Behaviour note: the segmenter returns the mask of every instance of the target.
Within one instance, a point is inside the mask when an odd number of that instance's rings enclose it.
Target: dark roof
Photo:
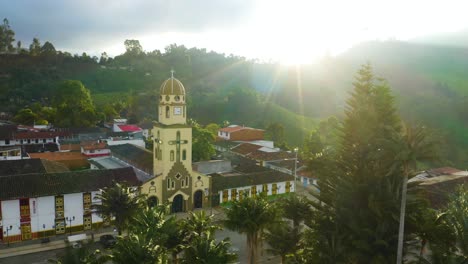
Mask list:
[[[190,128],[191,126],[187,124],[174,124],[168,125],[157,122],[158,121],[153,121],[153,125],[156,127],[165,128]]]
[[[9,125],[0,125],[0,139],[10,139],[14,136],[12,135],[17,131],[17,127],[16,125],[12,125],[8,124]]]
[[[131,186],[138,186],[140,183],[131,167],[108,170],[90,170],[69,172],[57,173],[41,173],[14,175],[0,177],[0,200],[12,199],[16,199],[24,197],[37,197],[73,193],[96,191],[103,188],[112,186],[113,182],[124,182]]]
[[[261,148],[262,148],[262,146],[249,143],[243,143],[231,149],[234,152],[243,155],[248,155],[256,151]]]
[[[277,167],[285,168],[289,170],[294,170],[294,168],[296,160],[294,159],[286,159],[288,160],[283,160],[273,161],[267,162],[270,164]],[[303,163],[300,161],[298,161],[296,165],[297,170],[298,169],[303,166]]]
[[[66,137],[70,136],[70,133],[66,132],[22,132],[18,133],[15,133],[13,136],[14,139],[42,139],[58,137]]]
[[[151,129],[153,128],[153,124],[152,121],[151,121],[145,120],[147,121],[144,121],[140,123],[139,122],[139,127],[141,127],[143,129]]]
[[[55,143],[46,143],[44,144],[30,144],[22,145],[25,152],[28,153],[47,152],[47,151],[54,152],[59,150],[58,145]]]
[[[21,160],[8,160],[0,162],[0,176],[7,176],[23,174],[39,173],[43,173],[66,172],[70,170],[64,165],[60,163],[52,161],[40,159],[23,159]]]
[[[138,147],[134,145],[130,144],[123,144],[119,145],[109,146],[112,156],[113,156],[130,164],[150,174],[153,174],[153,156],[152,152],[146,149]]]
[[[233,172],[227,173],[218,173],[210,174],[212,177],[212,186],[214,193],[225,189],[235,188],[254,185],[258,185],[270,183],[275,183],[289,181],[294,181],[294,176],[278,171],[259,166],[253,165],[247,166],[239,166],[235,168]]]

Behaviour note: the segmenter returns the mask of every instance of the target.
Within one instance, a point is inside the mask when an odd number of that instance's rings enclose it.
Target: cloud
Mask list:
[[[104,49],[107,45],[111,45],[129,38],[136,38],[149,34],[155,35],[166,32],[173,32],[192,33],[213,30],[232,30],[250,15],[252,8],[251,1],[225,0],[163,0],[98,0],[63,1],[59,0],[48,0],[34,1],[18,0],[16,1],[1,1],[0,6],[0,17],[7,17],[16,33],[16,39],[22,41],[25,47],[30,44],[33,37],[37,37],[43,42],[49,40],[59,49],[80,51]]]

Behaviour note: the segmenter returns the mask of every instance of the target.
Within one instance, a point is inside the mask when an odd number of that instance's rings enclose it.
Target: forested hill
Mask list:
[[[393,41],[386,42],[370,42],[357,45],[338,57],[323,59],[319,64],[300,67],[296,74],[281,72],[290,78],[280,78],[281,85],[276,87],[274,102],[284,107],[301,113],[301,106],[306,115],[318,118],[332,114],[339,115],[343,112],[343,107],[352,87],[353,78],[360,66],[365,63],[370,62],[378,76],[386,79],[394,94],[402,117],[409,122],[420,122],[436,129],[445,139],[444,145],[447,159],[454,161],[456,165],[466,169],[468,162],[468,48],[418,44]],[[291,92],[291,87],[295,87],[301,83],[301,92]],[[296,102],[304,97],[302,106]],[[302,76],[299,79],[293,76]]]
[[[183,46],[171,45],[163,51],[143,52],[140,45],[136,50],[129,45],[126,53],[110,59],[104,55],[99,59],[92,58],[85,54],[75,55],[58,51],[34,55],[25,50],[19,54],[0,54],[0,110],[14,114],[20,109],[37,101],[44,105],[49,105],[60,80],[71,79],[81,81],[90,91],[99,112],[106,112],[111,105],[121,114],[135,121],[156,120],[159,85],[170,76],[170,70],[175,69],[175,76],[183,82],[188,94],[189,116],[202,124],[207,124],[212,122],[221,123],[225,121],[232,123],[263,128],[273,123],[282,123],[291,144],[298,145],[302,143],[302,139],[317,125],[314,119],[297,114],[266,99],[264,95],[255,90],[252,84],[254,63],[243,58],[210,52],[203,49],[188,49]]]
[[[314,126],[317,120],[333,115],[342,116],[344,103],[351,89],[354,76],[360,64],[370,62],[378,76],[388,80],[404,118],[412,122],[421,122],[437,129],[444,135],[447,158],[463,168],[467,165],[468,133],[468,49],[394,42],[372,42],[359,45],[337,57],[324,58],[320,63],[298,67],[288,67],[272,64],[251,62],[240,57],[230,56],[195,48],[189,49],[183,46],[171,45],[163,51],[144,52],[137,42],[127,44],[127,53],[109,59],[105,54],[99,59],[90,57],[85,54],[73,56],[63,52],[46,52],[33,55],[28,52],[0,56],[0,111],[8,111],[12,113],[36,100],[46,104],[53,94],[57,80],[70,79],[80,80],[90,90],[96,105],[102,109],[111,104],[119,103],[128,109],[120,113],[139,120],[155,118],[159,86],[169,76],[171,68],[176,71],[175,76],[183,82],[189,95],[189,115],[203,124],[226,121],[264,128],[271,123],[278,122],[283,124],[289,143],[298,145]]]

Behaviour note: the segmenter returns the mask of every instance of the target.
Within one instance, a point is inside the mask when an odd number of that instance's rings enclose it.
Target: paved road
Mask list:
[[[63,254],[64,250],[65,249],[58,249],[54,250],[46,251],[35,253],[29,254],[13,257],[0,259],[0,264],[44,264],[48,263],[48,259],[51,259],[56,258],[57,254]]]
[[[49,259],[55,259],[59,256],[64,254],[65,249],[57,249],[55,250],[45,251],[41,252],[28,254],[9,258],[0,259],[0,264],[46,264]],[[216,237],[217,240],[221,240],[225,238],[229,237],[232,245],[232,249],[238,254],[238,263],[247,263],[246,239],[245,235],[242,235],[232,231],[226,230],[222,230],[217,232]],[[260,258],[260,263],[272,263],[270,264],[280,263],[280,259],[270,257],[265,255]],[[96,247],[100,247],[98,243],[95,243]]]

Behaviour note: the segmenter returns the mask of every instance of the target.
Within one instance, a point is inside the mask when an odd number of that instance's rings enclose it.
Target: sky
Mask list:
[[[424,0],[394,0],[390,1],[368,0],[249,0],[91,0],[0,0],[0,18],[8,18],[11,26],[16,33],[16,39],[22,41],[24,47],[28,47],[34,37],[38,37],[42,43],[49,40],[58,49],[80,54],[84,52],[98,56],[104,51],[113,56],[124,53],[124,39],[138,39],[146,51],[163,50],[167,45],[175,43],[189,47],[196,47],[227,54],[233,54],[250,58],[279,61],[287,64],[312,62],[326,54],[339,54],[357,43],[368,40],[408,40],[434,34],[455,32],[468,28],[468,0]]]

